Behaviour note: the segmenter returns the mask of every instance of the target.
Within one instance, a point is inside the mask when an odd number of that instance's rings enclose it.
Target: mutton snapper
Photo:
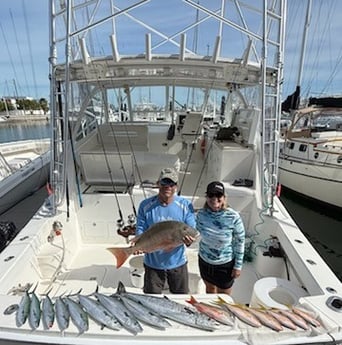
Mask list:
[[[142,234],[132,239],[132,247],[120,247],[106,248],[116,257],[117,263],[117,268],[121,267],[131,254],[137,251],[141,251],[149,253],[159,250],[169,251],[184,243],[184,237],[188,236],[189,237],[196,238],[199,234],[197,230],[182,222],[176,221],[162,221],[164,222],[159,222],[153,225]]]

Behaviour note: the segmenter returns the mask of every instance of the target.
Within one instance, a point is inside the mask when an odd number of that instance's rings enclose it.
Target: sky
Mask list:
[[[29,96],[36,99],[43,98],[49,99],[49,49],[48,0],[13,0],[0,2],[0,96],[4,96],[16,94],[20,96]],[[312,0],[312,13],[302,77],[300,81],[302,92],[302,97],[314,97],[336,95],[342,95],[342,22],[340,18],[342,11],[342,0]],[[306,0],[288,0],[287,28],[284,72],[283,99],[295,90],[298,80],[303,27],[306,10]]]

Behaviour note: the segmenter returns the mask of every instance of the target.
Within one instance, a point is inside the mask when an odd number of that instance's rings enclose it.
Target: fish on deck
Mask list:
[[[184,243],[184,238],[189,237],[195,239],[199,234],[197,230],[182,222],[176,221],[165,221],[154,224],[142,234],[132,239],[132,246],[128,247],[117,247],[107,248],[116,258],[117,264],[117,268],[121,267],[131,254],[139,251],[150,253],[159,250],[169,251]]]

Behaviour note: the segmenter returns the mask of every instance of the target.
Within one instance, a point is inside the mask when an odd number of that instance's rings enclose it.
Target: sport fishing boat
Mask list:
[[[329,206],[342,208],[342,201],[341,197],[342,189],[342,107],[338,107],[334,106],[333,98],[331,98],[331,103],[324,106],[312,104],[308,107],[294,111],[293,119],[293,123],[286,132],[284,139],[283,145],[280,150],[279,169],[279,179],[281,184],[287,188],[295,191],[305,196],[319,201]]]
[[[276,195],[279,146],[277,135],[280,125],[280,88],[282,78],[286,1],[263,1],[258,8],[255,1],[218,2],[210,0],[198,3],[191,0],[166,2],[155,1],[65,1],[51,0],[50,5],[50,38],[52,139],[51,196],[0,256],[0,343],[23,344],[142,344],[151,343],[184,344],[334,344],[342,342],[342,285],[297,226]],[[171,295],[165,285],[164,296],[142,294],[143,267],[141,255],[132,255],[118,269],[115,258],[106,248],[127,247],[134,234],[137,207],[142,200],[158,193],[156,182],[162,168],[175,168],[179,174],[178,193],[192,202],[196,211],[204,205],[206,187],[209,182],[219,180],[224,184],[230,205],[240,213],[246,229],[245,260],[240,278],[234,284],[232,296],[206,294],[198,269],[198,242],[187,248],[190,291],[188,295]],[[132,110],[142,94],[136,91],[147,87],[152,102],[165,112],[160,121],[137,121]],[[122,303],[135,300],[135,314],[123,313],[134,325],[144,314],[167,325],[141,323],[141,328],[133,332],[122,319]],[[230,310],[231,324],[214,323],[195,308],[196,302],[218,307],[215,313]],[[295,319],[295,307],[308,315],[298,326],[274,326],[278,321],[264,322],[273,311],[279,320],[281,311]],[[185,111],[189,89],[201,106],[201,111]],[[208,103],[220,105],[218,122],[206,116]],[[124,116],[109,122],[108,109],[127,109]],[[199,32],[196,48],[191,44],[195,31]],[[250,315],[257,312],[263,324]],[[122,302],[121,307],[113,306],[117,300]]]
[[[50,153],[50,139],[42,139],[40,140],[24,140],[13,142],[4,143],[0,144],[0,215],[2,214],[29,195],[48,182],[49,173]]]

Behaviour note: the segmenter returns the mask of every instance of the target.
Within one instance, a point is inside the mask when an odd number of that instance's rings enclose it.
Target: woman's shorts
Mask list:
[[[232,286],[234,282],[234,278],[232,278],[232,269],[233,271],[235,261],[233,260],[225,264],[213,265],[206,262],[199,256],[199,266],[201,278],[206,281],[216,286],[221,289],[228,289]]]

